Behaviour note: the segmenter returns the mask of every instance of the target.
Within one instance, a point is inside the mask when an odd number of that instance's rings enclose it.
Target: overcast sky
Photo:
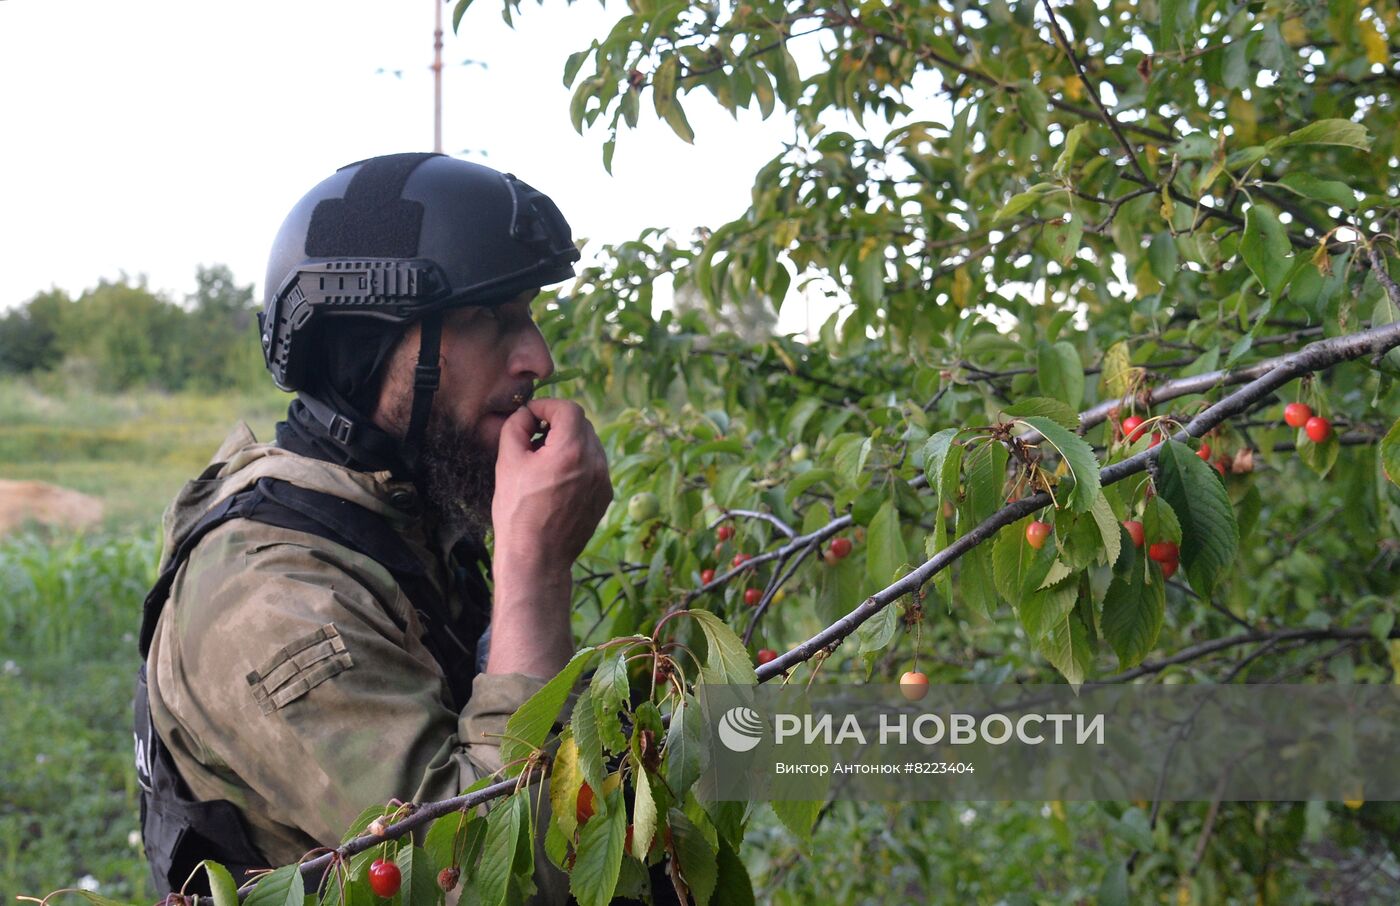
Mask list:
[[[251,0],[219,4],[180,0],[0,0],[0,310],[54,285],[76,294],[102,278],[146,274],[151,287],[179,298],[192,291],[197,264],[227,263],[240,281],[262,285],[268,247],[280,221],[298,197],[339,166],[371,155],[432,148],[432,0]],[[698,137],[688,146],[644,109],[638,129],[621,134],[610,177],[601,165],[602,129],[580,136],[572,130],[562,72],[565,57],[602,35],[621,7],[548,0],[543,9],[526,0],[513,31],[502,22],[498,0],[477,0],[454,36],[446,6],[444,150],[514,173],[556,199],[577,236],[608,242],[634,238],[644,226],[718,225],[745,210],[752,176],[792,131],[780,114],[763,123],[756,113],[741,113],[737,122],[710,101],[698,99],[687,110]],[[785,308],[784,329],[802,330]]]

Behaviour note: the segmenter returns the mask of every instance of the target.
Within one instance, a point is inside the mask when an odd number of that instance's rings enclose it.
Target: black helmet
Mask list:
[[[352,445],[357,431],[371,429],[361,412],[349,411],[344,399],[320,400],[326,376],[313,373],[314,348],[335,324],[365,326],[379,322],[390,335],[413,321],[423,321],[412,414],[402,453],[406,464],[412,469],[438,379],[438,346],[442,311],[450,307],[499,305],[526,291],[572,278],[578,254],[569,227],[552,200],[510,174],[438,154],[406,153],[372,158],[343,167],[304,196],[284,220],[270,254],[259,326],[265,362],[279,388],[298,392],[307,409],[337,443]],[[386,348],[378,350],[375,367]]]

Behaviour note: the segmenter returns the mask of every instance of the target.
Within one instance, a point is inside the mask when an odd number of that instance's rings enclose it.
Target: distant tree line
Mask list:
[[[225,265],[198,268],[196,291],[181,304],[147,288],[144,278],[134,281],[124,276],[116,281],[104,280],[75,299],[59,288],[43,292],[0,317],[0,375],[57,374],[71,382],[103,389],[127,389],[140,386],[210,391],[263,386],[266,380],[257,339],[253,285],[239,286]]]

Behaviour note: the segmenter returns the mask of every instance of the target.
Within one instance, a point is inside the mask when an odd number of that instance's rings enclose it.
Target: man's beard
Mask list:
[[[472,428],[462,426],[436,409],[428,421],[420,455],[420,480],[426,504],[445,539],[452,543],[465,536],[482,539],[491,527],[491,506],[495,484],[496,452],[478,445]]]

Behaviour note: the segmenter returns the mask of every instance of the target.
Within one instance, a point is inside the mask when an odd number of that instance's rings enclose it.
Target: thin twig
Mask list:
[[[1081,81],[1099,113],[1100,118],[1110,129],[1127,155],[1134,169],[1144,182],[1152,181],[1139,162],[1135,151],[1124,135],[1117,121],[1103,104],[1096,86],[1090,78],[1063,31],[1049,0],[1041,0],[1054,33],[1061,46],[1070,59]]]

